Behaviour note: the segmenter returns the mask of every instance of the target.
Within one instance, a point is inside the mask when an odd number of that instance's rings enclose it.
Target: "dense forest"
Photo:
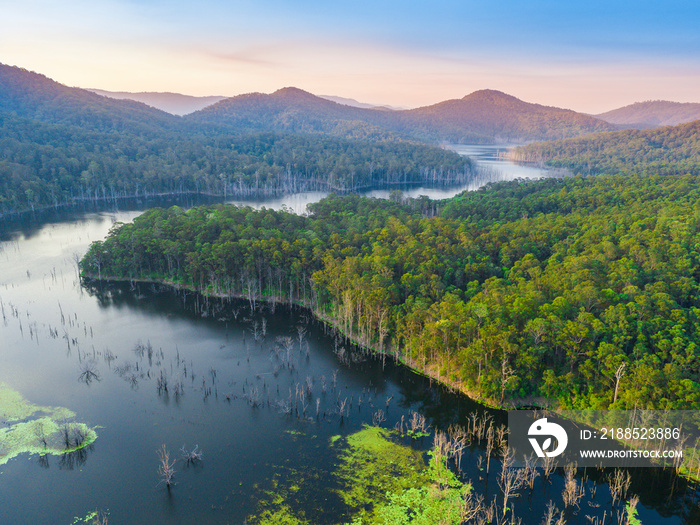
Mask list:
[[[310,207],[310,216],[222,205],[190,209],[152,209],[128,224],[116,224],[107,239],[93,244],[80,264],[85,278],[161,281],[211,294],[244,297],[254,307],[260,299],[302,303],[363,346],[380,351],[463,391],[499,404],[548,403],[574,408],[651,408],[690,409],[700,407],[700,287],[700,207],[700,184],[693,175],[663,176],[628,175],[551,179],[533,183],[502,183],[440,203],[438,214],[427,199],[404,199],[397,194],[389,201],[334,195]]]
[[[690,173],[700,174],[700,120],[689,123],[661,128],[642,130],[628,130],[606,133],[599,133],[570,139],[532,144],[516,148],[512,154],[512,158],[518,161],[542,163],[554,167],[566,167],[577,173],[587,174],[614,173],[682,174]]]
[[[270,133],[209,137],[165,133],[153,136],[90,130],[73,126],[38,122],[0,112],[0,213],[29,208],[64,204],[80,200],[113,199],[134,195],[192,192],[226,196],[267,195],[307,189],[332,189],[340,191],[371,186],[412,182],[443,184],[463,182],[472,174],[471,161],[448,150],[406,142],[380,143],[310,135],[287,135]]]
[[[109,99],[88,91],[63,86],[41,75],[0,64],[0,214],[49,206],[56,206],[83,200],[106,200],[139,195],[192,192],[225,196],[268,195],[307,189],[332,189],[338,191],[411,182],[446,184],[463,182],[471,173],[471,162],[455,153],[433,146],[409,141],[363,140],[309,133],[227,130],[199,125],[133,101]]]

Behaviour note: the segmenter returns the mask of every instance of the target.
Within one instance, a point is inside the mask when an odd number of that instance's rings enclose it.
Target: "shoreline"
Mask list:
[[[513,401],[508,405],[502,405],[492,399],[486,399],[470,391],[457,382],[453,381],[446,381],[444,377],[440,377],[431,367],[422,367],[403,357],[389,351],[383,351],[359,341],[354,335],[345,333],[335,319],[324,314],[303,301],[297,300],[281,300],[279,296],[266,295],[255,298],[255,302],[272,303],[282,306],[289,306],[294,305],[305,309],[313,315],[314,319],[335,330],[358,348],[368,351],[378,359],[390,358],[396,365],[403,366],[409,371],[435,382],[452,393],[465,396],[470,400],[490,410],[504,411],[521,409],[542,410],[558,410],[552,407],[546,407],[548,400],[543,399],[545,407],[534,405],[532,399],[521,399],[520,402]],[[198,294],[203,298],[228,299],[233,299],[250,302],[250,298],[242,295],[203,291],[191,286],[168,280],[148,278],[129,278],[110,276],[99,277],[81,273],[80,279],[106,284],[127,283],[153,284],[163,286],[176,291],[181,290]],[[693,476],[692,472],[684,471],[679,467],[675,473],[680,477],[696,483],[700,482],[700,477]],[[614,440],[624,446],[632,449],[637,448],[623,440]]]
[[[0,219],[11,218],[21,218],[28,215],[50,211],[78,209],[88,206],[94,207],[111,205],[117,205],[121,202],[169,198],[197,197],[205,199],[222,199],[223,204],[228,200],[277,198],[304,192],[325,191],[342,195],[359,192],[367,192],[401,186],[415,186],[426,185],[432,188],[447,188],[460,186],[477,176],[476,169],[472,166],[467,175],[455,177],[449,180],[436,181],[426,177],[420,180],[391,181],[390,180],[355,186],[349,188],[336,186],[327,181],[315,181],[301,180],[297,181],[301,187],[291,191],[284,188],[259,188],[249,187],[241,191],[227,192],[214,192],[189,190],[126,194],[120,195],[107,195],[91,198],[75,198],[70,201],[61,202],[7,211],[0,211]]]
[[[437,376],[430,368],[423,368],[404,358],[389,351],[382,351],[373,346],[362,343],[352,334],[345,333],[335,319],[313,308],[308,304],[299,300],[281,300],[279,296],[266,295],[255,298],[255,302],[273,303],[277,305],[286,306],[294,305],[304,308],[313,315],[314,319],[323,323],[339,333],[354,345],[380,358],[389,358],[395,363],[405,367],[412,372],[427,378],[446,388],[451,392],[466,396],[471,400],[489,409],[504,411],[524,406],[531,406],[526,404],[526,399],[522,403],[509,406],[501,406],[494,400],[484,398],[465,388],[456,381],[446,381],[444,377]],[[198,294],[205,298],[230,299],[249,301],[247,296],[236,294],[226,294],[218,292],[205,292],[195,287],[168,280],[148,278],[131,278],[111,276],[98,276],[81,273],[79,278],[90,281],[108,283],[129,283],[154,284],[164,286],[176,291],[185,291]]]

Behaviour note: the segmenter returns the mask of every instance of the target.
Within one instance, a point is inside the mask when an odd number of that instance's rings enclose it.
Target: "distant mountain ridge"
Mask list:
[[[266,196],[307,190],[328,189],[343,191],[383,185],[412,183],[455,184],[471,175],[472,161],[449,150],[408,141],[349,140],[350,133],[279,133],[264,125],[255,133],[248,128],[200,124],[135,101],[108,98],[84,89],[67,87],[44,76],[24,69],[0,64],[0,215],[81,202],[114,201],[129,197],[189,193],[226,196]],[[308,117],[320,98],[290,87],[277,94],[278,110],[286,108]],[[332,109],[357,109],[323,100]],[[241,97],[248,106],[260,96],[252,94]],[[252,111],[251,118],[259,118],[264,112]]]
[[[376,104],[371,104],[360,102],[355,99],[337,96],[327,95],[317,95],[321,98],[332,101],[337,103],[360,108],[369,109],[392,110],[390,111],[401,110],[405,110],[405,107],[399,107],[383,104],[382,105]]]
[[[141,133],[171,130],[210,134],[223,132],[230,133],[268,132],[325,134],[344,138],[374,140],[416,140],[437,143],[477,143],[514,142],[568,138],[590,133],[618,129],[615,125],[575,111],[529,103],[495,90],[476,91],[460,99],[449,100],[416,109],[391,111],[381,108],[356,107],[322,98],[295,87],[282,88],[271,94],[251,93],[224,99],[181,117],[138,101],[102,96],[92,91],[64,86],[42,75],[14,67],[0,64],[0,110],[10,111],[22,117],[35,118],[47,122],[86,125],[98,130],[128,130]],[[196,102],[202,104],[215,99],[194,98],[170,93],[146,94],[141,98],[153,104]]]
[[[474,92],[460,99],[449,100],[433,105],[406,111],[407,121],[428,136],[439,136],[457,142],[478,141],[479,137],[493,137],[496,141],[513,142],[567,138],[589,133],[618,129],[611,124],[575,111],[525,102],[513,96],[499,91],[486,89]]]
[[[460,99],[450,100],[417,109],[394,111],[355,107],[335,102],[292,87],[287,87],[270,94],[254,93],[228,98],[184,118],[190,122],[244,130],[323,133],[360,138],[410,138],[435,142],[478,143],[560,139],[589,133],[616,130],[616,126],[593,117],[569,110],[528,103],[501,92],[493,90],[477,91]]]
[[[169,92],[116,92],[98,89],[89,89],[87,90],[105,97],[122,100],[126,99],[137,101],[169,113],[175,115],[181,116],[195,112],[226,98],[223,96],[192,96]]]
[[[700,103],[685,103],[657,100],[636,103],[603,113],[594,116],[613,124],[639,128],[644,128],[682,124],[700,119]]]

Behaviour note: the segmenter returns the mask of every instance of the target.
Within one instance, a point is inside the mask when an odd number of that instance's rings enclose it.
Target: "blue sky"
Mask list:
[[[598,113],[640,100],[659,99],[700,102],[700,3],[688,1],[655,2],[647,1],[448,1],[420,2],[400,1],[259,1],[66,0],[60,3],[52,0],[0,1],[0,62],[24,67],[73,86],[132,91],[172,91],[198,95],[234,95],[251,91],[269,92],[291,84],[318,94],[333,94],[370,102],[414,107],[463,96],[480,88],[498,89],[528,101]]]

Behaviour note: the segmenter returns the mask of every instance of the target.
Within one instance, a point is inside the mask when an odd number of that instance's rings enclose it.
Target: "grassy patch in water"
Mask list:
[[[0,465],[23,453],[52,454],[58,455],[69,453],[92,444],[97,437],[95,430],[82,423],[67,421],[75,417],[75,413],[64,407],[45,407],[34,405],[4,383],[0,383]]]
[[[431,483],[430,472],[426,465],[423,452],[394,441],[396,433],[382,428],[369,426],[336,442],[336,446],[343,447],[339,454],[340,460],[336,473],[341,486],[338,493],[353,512],[372,524],[376,505],[386,500],[388,494],[400,494],[412,488],[423,487]]]
[[[344,500],[354,510],[352,525],[432,525],[438,523],[455,525],[461,523],[460,512],[464,496],[470,487],[463,484],[443,462],[430,452],[429,466],[425,464],[423,453],[411,447],[396,442],[397,432],[374,427],[367,427],[361,431],[347,437],[348,449],[341,455],[343,462],[338,472],[347,485],[342,493]]]
[[[329,442],[337,457],[333,472],[321,472],[313,467],[302,473],[291,470],[283,475],[279,474],[272,482],[272,488],[264,492],[264,496],[258,500],[258,513],[247,518],[249,524],[266,525],[277,523],[288,525],[306,525],[310,523],[341,523],[351,521],[353,525],[432,525],[436,523],[460,524],[459,513],[464,495],[470,488],[460,482],[452,472],[432,454],[426,464],[426,453],[401,442],[399,432],[367,426],[361,430],[345,437],[334,436]],[[314,508],[313,503],[325,502],[325,509]]]

